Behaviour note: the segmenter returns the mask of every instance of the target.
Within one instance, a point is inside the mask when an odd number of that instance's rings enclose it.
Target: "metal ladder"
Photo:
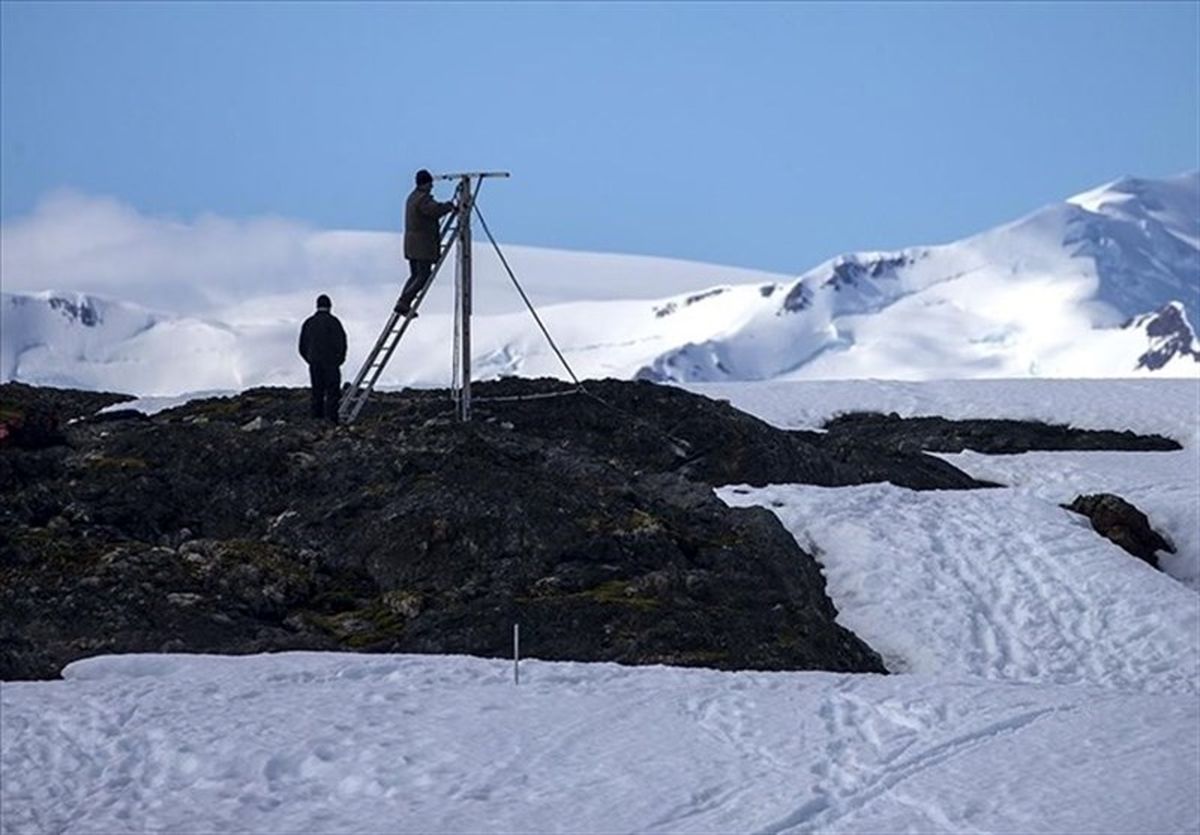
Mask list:
[[[370,353],[340,401],[338,413],[339,423],[350,424],[355,420],[370,396],[382,371],[386,367],[408,327],[415,317],[416,312],[442,266],[446,261],[457,235],[462,213],[456,210],[449,217],[440,234],[440,255],[425,285],[411,303],[409,315],[402,315],[394,309]],[[459,195],[456,190],[456,203]]]

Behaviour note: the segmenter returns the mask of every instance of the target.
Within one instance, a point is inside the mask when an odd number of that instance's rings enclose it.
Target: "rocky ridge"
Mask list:
[[[776,429],[723,403],[648,382],[589,381],[586,393],[526,400],[492,400],[564,393],[561,382],[505,379],[476,387],[475,421],[457,424],[445,391],[380,393],[353,427],[336,427],[306,418],[307,391],[257,388],[231,398],[202,399],[151,417],[130,410],[94,414],[124,396],[4,385],[0,397],[8,415],[50,410],[63,419],[58,438],[0,444],[0,679],[52,677],[70,660],[100,652],[183,651],[238,653],[308,648],[507,655],[513,623],[521,623],[523,650],[539,658],[706,666],[729,669],[818,669],[883,673],[878,654],[837,622],[818,565],[765,509],[732,509],[713,496],[714,485],[794,482],[834,486],[885,480],[915,489],[970,489],[990,486],[904,443],[841,432],[790,432]]]

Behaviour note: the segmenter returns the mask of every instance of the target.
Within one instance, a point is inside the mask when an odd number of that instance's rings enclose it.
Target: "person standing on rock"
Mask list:
[[[433,178],[429,171],[422,169],[415,174],[415,188],[407,198],[405,213],[404,256],[409,262],[410,274],[395,308],[396,313],[414,318],[418,315],[412,308],[413,302],[430,280],[433,268],[440,256],[440,238],[439,219],[457,208],[453,202],[439,202],[432,196]]]
[[[342,324],[331,312],[332,302],[326,294],[320,294],[316,302],[316,311],[302,325],[299,342],[299,353],[309,365],[311,388],[311,400],[312,416],[337,421],[341,382],[340,367],[345,359],[347,347],[346,335]]]

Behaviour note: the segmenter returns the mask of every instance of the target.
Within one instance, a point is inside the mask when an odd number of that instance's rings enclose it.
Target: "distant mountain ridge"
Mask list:
[[[80,293],[46,291],[34,294],[0,294],[0,381],[18,380],[56,386],[111,390],[126,381],[138,392],[181,391],[228,387],[237,381],[239,343],[237,332],[219,323],[145,309],[141,306]]]
[[[1200,171],[1162,181],[1123,179],[962,241],[885,253],[854,253],[831,259],[787,286],[761,291],[762,301],[728,332],[665,352],[639,372],[649,379],[692,381],[790,376],[838,378],[868,376],[1114,376],[1146,369],[1174,369],[1178,357],[1186,374],[1197,353],[1192,325],[1200,311]],[[1134,337],[1120,324],[1139,322],[1173,304],[1170,347],[1150,343],[1159,336]],[[1156,352],[1154,362],[1141,362],[1146,352]]]
[[[789,281],[746,282],[746,271],[731,271],[735,284],[701,287],[669,298],[562,302],[539,311],[574,369],[581,376],[680,382],[776,379],[896,378],[1191,376],[1200,373],[1200,348],[1193,325],[1200,316],[1200,171],[1160,180],[1123,178],[966,239],[942,245],[840,255]],[[307,376],[295,355],[295,332],[321,286],[313,285],[256,306],[245,305],[201,319],[79,293],[1,294],[0,379],[156,394],[268,384],[304,384]],[[478,377],[566,375],[526,313],[476,313],[475,366]],[[659,259],[541,252],[529,261],[534,286],[570,286],[567,278],[585,269],[594,282],[608,275],[624,286],[653,283],[657,271],[682,267]],[[383,385],[442,385],[449,376],[449,316],[430,310],[409,335],[382,380]],[[373,284],[336,297],[352,343],[347,375],[372,344],[397,287]]]

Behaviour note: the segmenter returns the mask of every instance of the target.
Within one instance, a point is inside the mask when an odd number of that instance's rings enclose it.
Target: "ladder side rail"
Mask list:
[[[375,385],[411,321],[410,317],[405,317],[397,330],[394,326],[395,320],[400,315],[393,312],[392,319],[388,322],[393,326],[385,332],[384,336],[395,336],[389,343],[385,343],[381,348],[382,356],[376,361],[369,362],[364,368],[363,373],[367,378],[364,384],[352,393],[353,397],[348,397],[347,402],[346,414],[342,416],[344,421],[349,423],[354,421],[372,393]]]
[[[353,382],[346,391],[339,404],[339,419],[343,422],[347,422],[347,416],[352,410],[353,403],[358,400],[363,389],[364,382],[394,325],[395,313],[377,338],[375,345],[357,373]],[[353,410],[356,414],[358,410]]]
[[[349,423],[354,421],[372,392],[379,377],[391,358],[402,337],[412,320],[412,316],[404,316],[395,338],[390,345],[386,344],[386,339],[396,328],[396,320],[402,315],[393,311],[371,354],[356,378],[355,386],[349,391],[339,410],[340,415],[344,407],[346,414],[342,416],[343,421]],[[442,251],[425,285],[413,301],[412,310],[417,310],[451,251],[451,246],[445,246]],[[381,351],[383,353],[378,362],[374,362]],[[363,380],[370,374],[364,386]]]
[[[357,374],[351,388],[351,392],[356,391],[360,388],[367,373],[370,367],[381,350],[390,332],[395,326],[395,320],[398,314],[394,313],[385,325],[375,343]]]
[[[356,417],[361,405],[352,409],[353,404],[360,399],[364,383],[371,368],[375,365],[381,351],[385,350],[386,340],[396,327],[399,314],[394,312],[386,323],[369,354],[357,373],[353,383],[339,405],[339,416],[343,421],[350,422]],[[439,233],[443,245],[457,233],[450,228],[455,224],[456,216],[452,215]],[[389,350],[383,362],[385,366],[393,351]],[[370,382],[370,388],[373,388],[378,372]],[[424,290],[416,301],[417,305],[424,295]],[[434,270],[426,287],[433,281]],[[405,328],[402,325],[400,336]]]

